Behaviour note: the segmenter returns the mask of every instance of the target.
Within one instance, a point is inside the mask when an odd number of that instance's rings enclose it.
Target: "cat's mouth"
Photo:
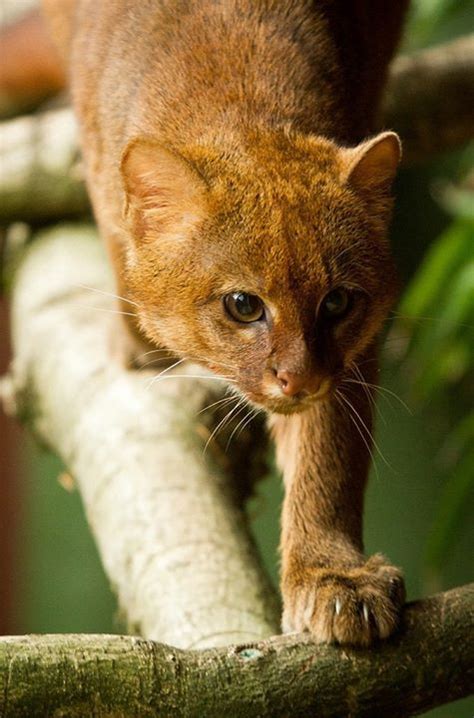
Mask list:
[[[319,402],[325,399],[330,395],[333,383],[331,379],[325,378],[321,383],[317,391],[311,393],[303,391],[292,396],[284,396],[282,393],[275,390],[267,392],[257,399],[256,403],[262,405],[271,412],[288,415],[298,413],[302,413]],[[252,401],[256,400],[253,396]]]
[[[287,415],[302,413],[319,402],[329,397],[335,384],[335,377],[325,376],[313,382],[308,389],[304,388],[300,391],[290,394],[283,389],[281,385],[276,383],[273,376],[265,376],[261,384],[249,380],[249,376],[243,375],[232,380],[234,391],[246,398],[249,402],[257,407],[261,407],[270,412]],[[209,364],[208,368],[215,374],[220,375],[223,371],[214,364]]]

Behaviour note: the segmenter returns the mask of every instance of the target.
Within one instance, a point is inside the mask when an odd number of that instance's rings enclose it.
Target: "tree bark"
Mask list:
[[[167,372],[166,379],[152,384],[156,371],[129,371],[111,357],[109,341],[118,328],[114,298],[99,292],[111,290],[110,275],[102,247],[92,227],[80,226],[57,226],[32,243],[15,278],[12,299],[12,317],[14,360],[10,376],[2,382],[3,398],[61,458],[75,479],[107,573],[130,626],[144,636],[183,647],[199,647],[258,640],[278,631],[279,615],[276,599],[258,561],[239,500],[238,488],[231,481],[230,459],[214,440],[207,443],[211,429],[202,408],[216,400],[224,385],[194,365]],[[239,467],[239,474],[252,469],[248,448],[238,445],[246,464]],[[203,376],[199,380],[178,378],[188,374]]]
[[[64,108],[33,116],[26,116],[0,124],[0,225],[17,220],[37,224],[47,221],[82,215],[89,211],[89,203],[82,175],[75,119],[70,109]]]
[[[474,689],[474,623],[474,588],[474,584],[407,605],[400,634],[374,650],[354,650],[329,646],[315,646],[307,637],[292,635],[251,644],[199,651],[184,651],[133,637],[117,636],[31,636],[0,639],[0,675],[4,718],[43,718],[60,715],[64,718],[82,718],[86,715],[121,718],[205,718],[284,718],[343,718],[403,718],[470,694]]]
[[[439,153],[459,148],[474,137],[474,33],[439,46],[396,58],[392,65],[386,95],[386,100],[383,113],[383,125],[399,131],[403,141],[404,162],[408,164],[428,159]]]

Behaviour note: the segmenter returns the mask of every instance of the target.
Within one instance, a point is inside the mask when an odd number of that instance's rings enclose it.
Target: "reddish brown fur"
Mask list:
[[[371,2],[325,2],[260,0],[186,1],[81,0],[73,13],[65,13],[61,0],[46,0],[51,20],[71,42],[69,64],[74,105],[80,121],[89,187],[96,215],[116,268],[120,292],[137,303],[137,319],[143,336],[177,355],[197,359],[216,372],[230,377],[249,400],[268,409],[287,488],[282,521],[282,584],[285,630],[309,630],[316,640],[366,645],[394,631],[403,597],[403,583],[399,572],[380,557],[363,557],[361,517],[371,442],[370,388],[350,380],[372,381],[376,373],[374,341],[395,294],[394,272],[386,238],[391,203],[389,190],[399,157],[399,142],[392,132],[349,150],[339,144],[360,142],[373,128],[386,67],[397,38],[406,2],[393,3],[381,14]],[[267,306],[268,320],[248,325],[236,323],[223,312],[222,296],[239,290],[258,295]],[[342,285],[354,291],[354,306],[346,318],[333,324],[323,321],[318,308],[328,291]],[[307,391],[291,397],[284,393],[278,371]]]

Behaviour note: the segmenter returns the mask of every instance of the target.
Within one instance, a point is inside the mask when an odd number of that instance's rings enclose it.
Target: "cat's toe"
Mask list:
[[[347,571],[311,569],[299,574],[297,580],[289,581],[283,586],[284,600],[283,629],[287,631],[308,631],[317,643],[334,643],[357,646],[368,646],[380,639],[387,639],[397,628],[404,599],[403,580],[399,570],[387,564],[383,565],[369,561],[365,566]]]

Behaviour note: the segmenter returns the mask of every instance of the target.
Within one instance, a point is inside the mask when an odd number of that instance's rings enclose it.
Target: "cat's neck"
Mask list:
[[[287,124],[304,133],[320,134],[345,144],[358,142],[376,129],[377,111],[390,57],[397,42],[407,0],[401,0],[389,9],[376,7],[367,12],[367,2],[356,0],[273,2],[269,0],[228,0],[224,2],[192,2],[183,15],[160,9],[150,31],[145,9],[133,9],[142,38],[136,50],[143,81],[138,99],[141,110],[137,119],[140,131],[154,136],[162,134],[170,140],[189,133],[196,139],[212,126],[216,135],[245,125],[271,127]],[[143,38],[143,27],[149,28]]]
[[[291,126],[297,131],[330,137],[340,142],[350,142],[362,131],[354,127],[354,109],[348,100],[338,51],[327,17],[310,2],[277,3],[251,2],[198,3],[176,24],[171,23],[166,35],[171,47],[164,57],[159,51],[150,51],[149,69],[159,81],[142,84],[136,127],[141,133],[163,137],[172,143],[178,137],[191,143],[211,134],[219,143],[219,137],[232,135],[234,139],[251,127],[273,129]],[[371,118],[366,117],[363,134],[369,129]],[[192,74],[187,70],[192,65]]]

